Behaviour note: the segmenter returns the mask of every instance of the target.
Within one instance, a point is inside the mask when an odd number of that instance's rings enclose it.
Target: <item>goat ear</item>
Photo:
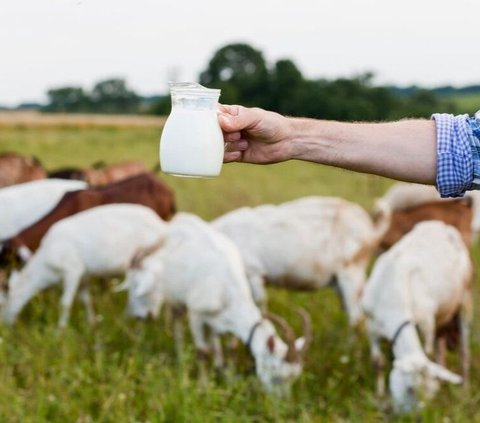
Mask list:
[[[267,344],[266,344],[268,349],[271,354],[273,354],[275,347],[275,339],[273,335],[270,335],[267,340]]]
[[[428,362],[427,369],[430,374],[440,380],[454,384],[460,384],[463,382],[463,378],[459,375],[455,374],[444,367],[437,364],[433,362]]]
[[[138,296],[142,296],[146,294],[150,291],[151,291],[155,283],[155,279],[154,275],[150,272],[144,272],[144,273],[141,278],[134,293]]]
[[[295,341],[295,348],[297,351],[301,351],[303,348],[305,344],[305,339],[303,336],[298,338]]]
[[[18,256],[23,263],[27,262],[32,256],[32,252],[29,248],[25,246],[21,246],[18,250]]]
[[[126,278],[125,281],[118,285],[113,288],[112,290],[114,293],[118,293],[129,289],[130,285],[130,282],[128,278]]]

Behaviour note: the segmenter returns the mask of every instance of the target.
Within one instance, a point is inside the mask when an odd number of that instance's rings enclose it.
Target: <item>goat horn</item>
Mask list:
[[[301,358],[305,355],[309,348],[312,342],[313,338],[313,334],[311,318],[307,311],[302,308],[297,308],[297,312],[302,319],[303,324],[303,328],[304,344],[300,352]]]
[[[162,238],[155,243],[149,247],[142,249],[133,256],[131,263],[131,267],[134,268],[139,268],[144,258],[148,256],[156,251],[163,246],[165,240],[166,239]]]
[[[285,319],[281,317],[270,312],[265,313],[266,318],[278,324],[282,329],[284,333],[286,340],[288,348],[287,353],[285,358],[287,362],[293,363],[294,362],[298,362],[299,360],[298,354],[295,347],[295,335],[292,329],[288,324]]]

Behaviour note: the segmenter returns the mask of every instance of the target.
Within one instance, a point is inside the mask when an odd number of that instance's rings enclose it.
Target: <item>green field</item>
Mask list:
[[[181,359],[176,359],[171,330],[162,319],[146,322],[129,320],[124,315],[126,295],[113,293],[99,281],[92,281],[95,307],[99,320],[94,328],[88,327],[83,309],[79,303],[75,305],[70,326],[62,334],[57,331],[59,288],[41,294],[27,307],[15,328],[0,327],[0,422],[296,422],[373,422],[393,419],[388,403],[376,400],[373,394],[373,378],[366,339],[361,333],[348,342],[349,334],[346,318],[334,293],[327,289],[312,293],[295,293],[278,290],[270,291],[270,308],[288,319],[298,331],[300,324],[293,310],[298,304],[303,306],[312,314],[315,336],[302,376],[295,385],[291,397],[279,400],[264,394],[251,370],[251,361],[242,348],[237,356],[233,356],[224,374],[212,373],[208,387],[198,386],[196,361],[191,342]],[[369,208],[374,197],[379,196],[391,182],[387,180],[299,162],[265,167],[241,165],[226,165],[220,178],[206,180],[164,178],[176,190],[179,210],[193,212],[209,219],[240,206],[280,202],[308,195],[334,195],[349,199]],[[0,128],[0,151],[11,150],[35,155],[50,169],[66,165],[86,166],[98,160],[113,162],[128,159],[141,159],[153,167],[157,161],[159,129],[133,129],[60,127],[56,128]],[[478,324],[474,323],[472,334],[472,388],[468,394],[458,387],[444,386],[436,399],[417,416],[407,416],[402,421],[451,422],[480,422],[480,342]],[[458,370],[457,356],[449,356],[449,369]],[[480,317],[480,306],[474,316]],[[476,298],[480,291],[475,286]]]

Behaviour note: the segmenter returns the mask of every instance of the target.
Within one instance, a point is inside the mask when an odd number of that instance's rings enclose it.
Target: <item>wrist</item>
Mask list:
[[[319,154],[321,149],[328,146],[324,145],[326,140],[321,135],[321,130],[322,128],[321,121],[305,118],[289,118],[290,130],[289,147],[290,159],[305,160],[314,160],[320,162],[320,163],[325,161],[320,159]]]

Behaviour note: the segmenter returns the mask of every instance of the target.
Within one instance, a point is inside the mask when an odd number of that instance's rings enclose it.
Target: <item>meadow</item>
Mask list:
[[[57,328],[59,288],[42,293],[27,307],[14,328],[0,326],[0,422],[214,422],[362,422],[385,421],[466,422],[480,421],[480,338],[478,332],[480,304],[475,311],[472,333],[472,368],[470,393],[459,387],[443,386],[438,396],[418,414],[401,418],[394,417],[387,401],[378,401],[373,394],[374,381],[366,337],[361,332],[350,337],[346,317],[334,292],[329,289],[306,293],[269,290],[269,308],[286,318],[299,333],[301,327],[293,308],[300,305],[310,312],[314,326],[314,341],[306,361],[303,375],[294,385],[291,397],[282,399],[272,398],[263,392],[252,370],[252,361],[242,348],[232,357],[224,373],[218,375],[212,370],[207,388],[198,385],[195,353],[190,342],[181,357],[176,357],[171,330],[162,318],[156,321],[135,321],[125,317],[126,294],[111,292],[110,286],[95,280],[92,284],[97,321],[94,328],[88,327],[83,307],[76,302],[69,328],[60,333]],[[225,212],[242,206],[281,202],[308,195],[339,196],[358,203],[370,210],[374,198],[381,195],[392,181],[301,162],[290,162],[266,167],[235,164],[225,165],[220,178],[207,180],[175,178],[161,175],[176,192],[179,210],[195,213],[206,219],[211,219]],[[100,160],[110,163],[128,159],[140,159],[153,168],[158,161],[158,144],[161,127],[73,125],[54,124],[43,126],[15,125],[0,126],[0,151],[14,151],[37,156],[48,169],[64,166],[86,166]],[[458,358],[453,354],[447,358],[449,369],[459,370]],[[477,248],[474,253],[477,270],[480,252]],[[474,292],[478,303],[480,290],[475,282]]]

